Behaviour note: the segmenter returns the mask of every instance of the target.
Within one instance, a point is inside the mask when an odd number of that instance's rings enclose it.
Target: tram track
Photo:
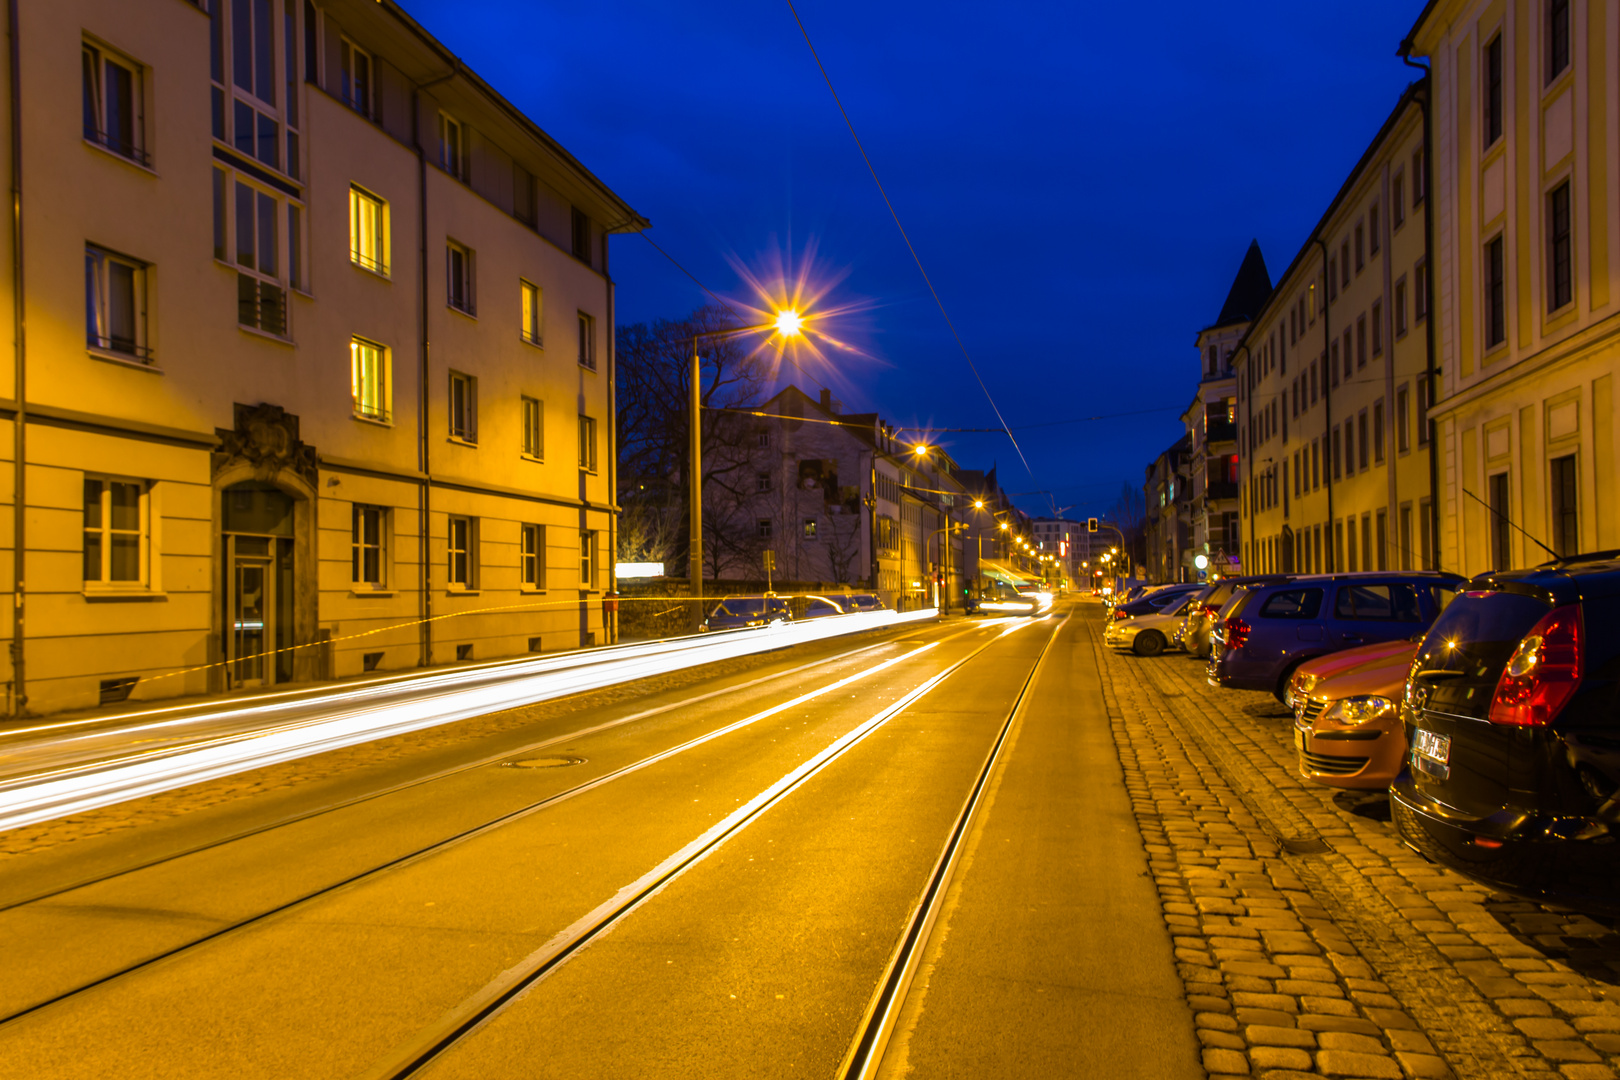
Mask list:
[[[867,668],[781,702],[610,771],[345,876],[107,972],[0,1017],[0,1028],[167,960],[172,959],[386,873],[400,869],[605,786],[918,657],[952,640],[988,629],[991,624],[977,623]],[[872,650],[896,645],[893,641],[877,643],[679,701],[588,726],[334,804],[292,816],[110,874],[88,879],[1,906],[0,914],[63,896],[167,863],[343,809],[473,771],[708,700],[855,658]],[[947,670],[953,670],[1004,636],[1004,630]],[[931,687],[939,680],[937,676],[924,685]]]

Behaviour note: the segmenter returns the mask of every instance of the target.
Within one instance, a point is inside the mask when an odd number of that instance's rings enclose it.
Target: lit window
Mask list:
[[[87,584],[135,587],[145,584],[149,539],[149,513],[147,484],[139,481],[86,477],[84,483],[83,577]]]
[[[351,386],[355,417],[387,423],[391,420],[391,384],[387,352],[384,346],[359,338],[351,338]]]
[[[152,357],[147,345],[146,265],[88,244],[85,251],[86,339],[90,348],[116,354],[121,357],[150,364]]]
[[[113,56],[99,47],[86,43],[82,46],[83,132],[85,139],[119,155],[144,164],[148,162],[144,137],[143,80],[139,66]]]
[[[449,418],[450,434],[453,439],[468,443],[475,443],[477,439],[476,390],[476,378],[453,370],[450,374],[449,395]]]
[[[537,399],[525,396],[521,400],[522,455],[537,460],[543,459],[543,422],[542,403]]]
[[[520,280],[521,302],[521,326],[520,333],[523,340],[537,346],[542,344],[542,294],[539,287],[527,281]]]
[[[389,275],[388,238],[386,224],[386,204],[379,198],[357,187],[351,186],[349,200],[351,261],[356,265],[384,276]]]
[[[383,507],[352,504],[352,580],[355,585],[380,589],[386,586],[383,551],[384,523],[387,511]]]

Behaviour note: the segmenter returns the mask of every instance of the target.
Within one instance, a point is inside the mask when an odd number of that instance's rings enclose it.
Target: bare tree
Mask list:
[[[840,584],[853,584],[858,575],[854,572],[860,567],[862,525],[860,513],[828,513],[822,538],[833,582]]]
[[[1112,519],[1122,533],[1124,551],[1131,557],[1133,565],[1140,566],[1146,564],[1145,537],[1146,512],[1143,491],[1127,483],[1122,485],[1121,493],[1111,512]]]

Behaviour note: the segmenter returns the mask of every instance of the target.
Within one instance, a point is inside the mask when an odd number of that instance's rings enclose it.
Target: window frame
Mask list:
[[[1495,146],[1505,133],[1505,105],[1503,35],[1500,29],[1483,48],[1481,64],[1483,88],[1482,101],[1483,114],[1481,118],[1483,143],[1485,150]]]
[[[133,592],[150,590],[152,563],[152,481],[120,475],[86,472],[83,477],[81,496],[81,578],[85,592]],[[115,579],[111,577],[113,552],[112,540],[115,534],[137,536],[137,574],[135,578]],[[115,529],[112,524],[112,485],[124,485],[137,487],[137,528]],[[85,561],[88,557],[88,536],[93,532],[97,534],[99,550],[99,577],[92,578],[84,574]],[[99,484],[97,511],[99,523],[92,528],[88,520],[88,486],[92,483]]]
[[[536,283],[520,277],[520,338],[525,342],[536,347],[543,348],[543,291]]]
[[[477,318],[476,283],[476,250],[453,239],[446,238],[446,304],[450,309],[471,318]],[[456,272],[456,259],[459,254],[461,262],[461,273]]]
[[[468,183],[470,174],[468,156],[468,125],[441,109],[438,114],[438,127],[439,145],[438,164],[445,173],[464,183]]]
[[[544,411],[542,399],[528,395],[520,395],[520,455],[527,460],[538,462],[544,462]]]
[[[237,326],[251,333],[261,334],[286,342],[293,342],[291,291],[305,292],[306,205],[238,171],[215,164],[215,228],[216,260],[235,271],[238,277]],[[269,204],[274,222],[270,231],[276,245],[273,270],[262,269],[265,207]],[[252,195],[247,217],[252,229],[250,262],[242,262],[243,193]],[[265,302],[268,295],[279,307],[280,327],[265,319]],[[253,321],[242,318],[252,304]]]
[[[1561,558],[1579,554],[1581,549],[1579,452],[1573,451],[1548,459],[1548,492],[1552,547]],[[1567,476],[1560,477],[1561,466],[1567,463]],[[1566,488],[1570,498],[1566,503]]]
[[[353,334],[350,341],[351,359],[351,386],[353,418],[367,422],[392,426],[392,413],[391,356],[387,345]],[[374,394],[366,395],[363,385],[366,368],[364,353],[368,350],[375,350],[377,386]],[[367,406],[366,397],[373,397],[375,404]]]
[[[1396,393],[1394,422],[1396,431],[1396,450],[1399,455],[1409,453],[1411,449],[1411,437],[1409,421],[1411,406],[1411,390],[1409,385],[1404,382],[1397,387]]]
[[[477,377],[467,373],[452,369],[448,373],[447,410],[447,423],[450,441],[476,447],[478,439]]]
[[[150,343],[150,284],[147,279],[151,264],[87,241],[85,245],[85,280],[86,346],[91,355],[147,366],[155,364],[155,354]],[[115,265],[130,271],[130,314],[133,324],[133,335],[126,348],[120,347],[122,339],[113,337],[111,324],[113,316],[112,278]],[[93,310],[97,321],[94,327],[88,321]]]
[[[577,311],[579,338],[579,365],[593,372],[597,370],[595,317],[583,311]]]
[[[545,550],[546,525],[537,523],[520,523],[519,546],[519,583],[521,592],[543,592],[547,590]]]
[[[1572,12],[1569,0],[1547,0],[1543,29],[1546,40],[1546,47],[1543,55],[1546,68],[1543,86],[1550,86],[1566,71],[1571,69],[1573,57]]]
[[[1573,304],[1575,299],[1574,264],[1574,204],[1571,177],[1567,176],[1549,190],[1545,196],[1546,262],[1544,279],[1546,292],[1547,314],[1552,315]],[[1560,228],[1560,212],[1563,222]]]
[[[340,35],[340,47],[339,60],[340,76],[339,101],[369,120],[375,118],[375,75],[376,69],[375,56],[371,51],[360,46],[346,35]],[[363,58],[365,70],[363,75],[356,75],[357,65],[352,62],[355,58]]]
[[[388,539],[389,507],[356,502],[351,504],[351,586],[354,591],[370,591],[381,592],[389,590]],[[368,580],[364,577],[365,557],[368,551],[375,551],[376,569],[376,580]],[[375,524],[375,542],[367,542],[362,524],[369,516]]]
[[[94,114],[94,126],[86,125],[83,134],[86,142],[97,148],[144,167],[152,167],[146,136],[146,68],[120,52],[86,36],[81,41],[81,87],[84,114]],[[109,66],[120,69],[129,76],[130,131],[131,139],[127,144],[115,144],[109,118],[110,102],[107,93],[107,70]]]
[[[1508,336],[1507,319],[1507,294],[1505,240],[1505,232],[1499,232],[1483,244],[1481,268],[1482,298],[1482,337],[1487,353],[1506,344]]]
[[[297,48],[304,8],[294,0],[276,4],[262,0],[218,0],[208,6],[212,24],[213,61],[211,71],[214,138],[237,153],[277,173],[296,179],[302,173],[299,114],[303,80],[300,75],[301,50]],[[242,7],[250,10],[246,54],[248,73],[245,86],[239,66],[244,57],[236,19]],[[265,156],[266,145],[274,146],[274,161]]]
[[[388,201],[357,184],[351,183],[349,191],[350,241],[350,263],[361,269],[386,279],[391,278],[391,226]],[[369,239],[375,250],[375,255],[368,255],[364,252],[366,233],[362,226],[362,210],[369,203],[374,211],[374,227],[370,232]]]
[[[597,550],[598,530],[580,530],[580,546],[581,550],[580,567],[580,591],[597,591],[597,576],[599,568],[599,562]]]
[[[477,533],[478,519],[468,515],[447,515],[446,553],[447,590],[459,592],[475,592],[478,587],[478,542]],[[457,566],[458,554],[462,565]],[[458,525],[461,533],[458,539]]]
[[[597,473],[599,465],[595,418],[579,413],[577,427],[579,459],[579,470],[593,475]]]

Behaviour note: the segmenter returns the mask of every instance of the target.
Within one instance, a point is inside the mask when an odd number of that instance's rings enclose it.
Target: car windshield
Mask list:
[[[1525,594],[1500,591],[1466,591],[1458,594],[1426,635],[1418,651],[1416,683],[1428,687],[1428,707],[1439,711],[1476,718],[1485,717],[1504,666],[1522,639],[1551,608],[1547,602]]]

